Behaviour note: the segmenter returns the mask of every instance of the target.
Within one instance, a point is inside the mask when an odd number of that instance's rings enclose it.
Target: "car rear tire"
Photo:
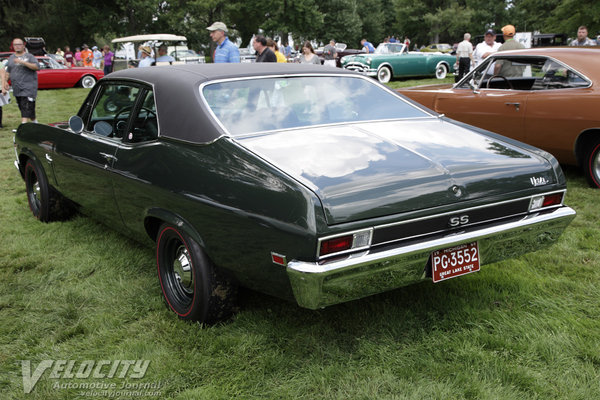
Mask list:
[[[95,85],[96,81],[96,78],[90,75],[85,75],[81,80],[81,86],[84,88],[91,88]]]
[[[72,209],[62,197],[49,186],[47,178],[42,168],[38,166],[34,160],[28,159],[25,166],[24,176],[29,207],[32,213],[39,221],[44,222],[66,219],[71,214]]]
[[[392,76],[392,73],[390,68],[386,66],[382,66],[377,72],[377,77],[379,82],[383,83],[387,83],[391,80]]]
[[[158,275],[163,294],[168,307],[178,315],[181,319],[210,324],[229,318],[234,311],[234,307],[237,294],[237,287],[218,270],[214,266],[200,246],[185,232],[170,224],[163,224],[158,231],[156,250]]]
[[[590,148],[591,150],[587,154],[585,159],[584,170],[586,176],[590,185],[595,188],[600,188],[600,141],[596,141]]]
[[[444,64],[439,64],[436,66],[435,75],[437,79],[444,79],[446,76],[448,72],[448,67]]]

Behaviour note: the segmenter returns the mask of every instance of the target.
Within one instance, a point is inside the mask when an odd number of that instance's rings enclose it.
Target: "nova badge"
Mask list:
[[[549,183],[545,177],[531,177],[530,180],[531,183],[534,187],[548,184]]]

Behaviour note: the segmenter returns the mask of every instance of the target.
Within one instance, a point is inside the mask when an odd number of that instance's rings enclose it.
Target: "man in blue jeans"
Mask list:
[[[231,42],[225,34],[229,31],[223,22],[216,22],[207,28],[210,32],[210,37],[217,45],[213,57],[214,63],[240,63],[240,56],[238,47]]]

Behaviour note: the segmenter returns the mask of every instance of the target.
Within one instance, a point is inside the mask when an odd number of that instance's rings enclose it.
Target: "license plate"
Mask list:
[[[435,251],[431,252],[432,277],[434,283],[470,273],[475,272],[480,270],[480,262],[477,242],[470,243]]]

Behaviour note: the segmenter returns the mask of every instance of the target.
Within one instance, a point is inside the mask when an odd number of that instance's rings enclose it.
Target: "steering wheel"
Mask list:
[[[490,78],[489,78],[486,84],[486,88],[489,88],[490,82],[495,78],[500,78],[504,80],[507,84],[510,89],[513,90],[513,87],[510,81],[505,77],[501,75],[494,75]]]
[[[156,118],[156,112],[146,107],[142,106],[140,109],[140,111],[142,110],[146,111],[146,115],[143,121],[142,122],[142,126],[145,126],[146,124],[146,123],[150,117],[151,114],[152,116],[152,118]]]
[[[119,117],[126,112],[130,111],[134,106],[127,106],[122,108],[115,114],[113,122],[113,132],[115,132],[114,137],[122,137],[126,126],[126,120],[120,120]],[[141,125],[145,125],[151,114],[153,115],[153,118],[156,118],[156,112],[146,107],[141,107],[139,111],[143,110],[146,111],[146,115]]]

